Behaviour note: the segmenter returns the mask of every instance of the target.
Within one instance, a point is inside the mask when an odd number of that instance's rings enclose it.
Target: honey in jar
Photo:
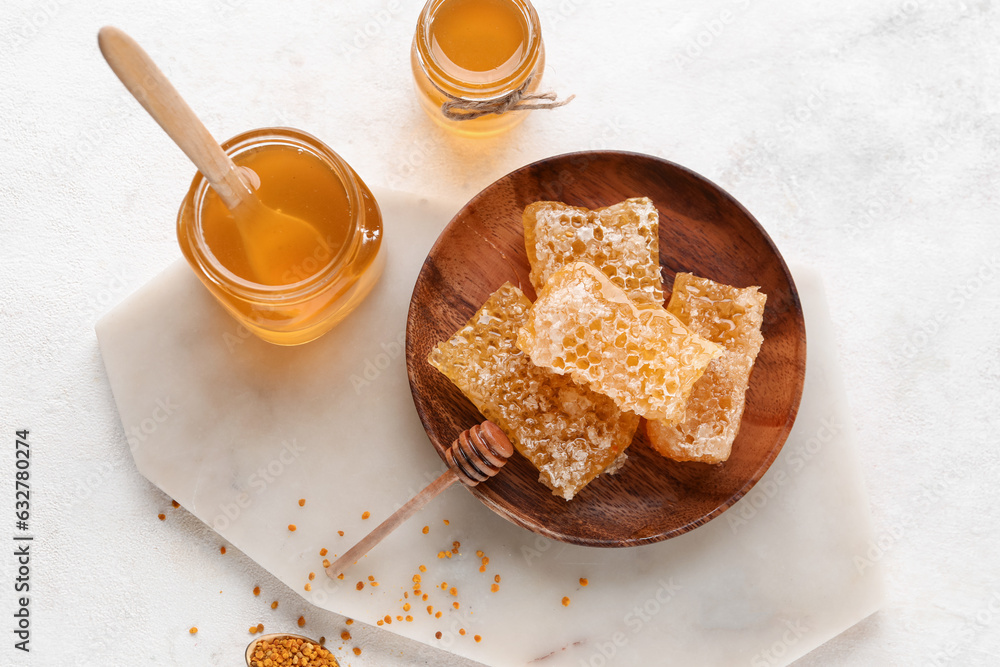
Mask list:
[[[273,128],[247,132],[223,143],[223,147],[252,183],[262,205],[312,224],[317,233],[316,246],[272,253],[266,279],[253,269],[247,257],[244,235],[228,209],[200,174],[196,176],[178,214],[178,236],[182,251],[200,279],[227,310],[250,331],[273,344],[294,345],[311,341],[329,330],[360,303],[377,281],[383,264],[381,249],[382,218],[372,193],[348,164],[316,138],[297,130]]]
[[[544,51],[537,13],[527,0],[429,0],[419,17],[411,53],[411,60],[417,92],[422,106],[433,119],[443,126],[466,135],[487,136],[502,132],[521,122],[527,115],[527,111],[490,112],[517,90],[527,96],[538,91],[544,66]]]

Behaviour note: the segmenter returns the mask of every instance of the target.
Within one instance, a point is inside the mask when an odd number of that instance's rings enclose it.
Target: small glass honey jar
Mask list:
[[[244,170],[262,205],[302,219],[315,227],[319,242],[311,255],[277,258],[271,274],[280,277],[275,284],[261,284],[249,263],[240,232],[228,209],[200,173],[196,175],[178,213],[177,232],[182,252],[200,280],[236,320],[261,339],[280,345],[296,345],[311,341],[329,330],[355,308],[373,288],[384,266],[381,213],[371,192],[351,167],[337,154],[313,136],[290,128],[264,128],[243,133],[221,144],[236,165]]]
[[[440,125],[468,136],[489,136],[503,132],[523,121],[530,109],[558,106],[537,101],[555,99],[552,95],[536,96],[544,67],[544,51],[538,15],[528,0],[429,0],[420,14],[411,51],[411,61],[417,93],[422,107]]]

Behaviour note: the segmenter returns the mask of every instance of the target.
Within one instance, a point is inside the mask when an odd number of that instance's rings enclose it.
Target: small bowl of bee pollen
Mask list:
[[[339,664],[331,652],[312,639],[301,635],[286,633],[272,633],[257,638],[250,642],[245,653],[247,667],[261,667],[266,664],[275,667],[304,664],[315,665],[322,667],[339,667]],[[308,659],[312,662],[302,663],[302,659]]]

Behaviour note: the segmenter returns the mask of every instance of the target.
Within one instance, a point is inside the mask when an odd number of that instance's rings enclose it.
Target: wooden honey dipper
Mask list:
[[[492,422],[487,420],[461,433],[445,452],[445,458],[449,469],[440,476],[379,525],[360,541],[325,569],[328,576],[334,579],[374,547],[432,499],[457,481],[472,487],[496,475],[513,453],[513,447],[503,431]]]

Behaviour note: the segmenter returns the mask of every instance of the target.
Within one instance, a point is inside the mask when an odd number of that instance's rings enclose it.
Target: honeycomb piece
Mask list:
[[[646,427],[650,442],[664,456],[680,461],[696,461],[715,463],[727,460],[740,425],[750,373],[763,340],[760,332],[766,296],[758,292],[758,287],[736,288],[686,273],[679,273],[676,277],[668,309],[694,332],[723,347],[723,354],[711,363],[703,376],[695,383],[688,401],[684,420],[676,425],[650,421]]]
[[[539,470],[539,479],[557,495],[569,500],[594,478],[611,465],[619,466],[638,426],[639,417],[618,409],[612,400],[575,383],[569,378],[534,365],[516,345],[517,332],[526,319],[531,303],[520,290],[507,283],[494,293],[468,323],[449,340],[438,344],[429,355],[429,362],[455,383],[483,414],[501,428],[519,451]]]
[[[558,202],[542,201],[529,204],[522,215],[527,253],[531,267],[530,280],[537,292],[541,290],[552,275],[568,263],[585,261],[594,265],[608,276],[611,281],[626,291],[635,303],[649,303],[661,306],[664,301],[658,251],[658,211],[648,198],[633,198],[606,208],[594,210],[571,206]]]
[[[569,265],[552,276],[540,294],[518,336],[518,346],[528,353],[534,363],[571,376],[578,382],[612,398],[622,410],[631,411],[647,418],[676,422],[683,418],[685,404],[692,387],[712,359],[722,352],[718,346],[692,333],[673,315],[660,306],[637,306],[597,268],[583,261]]]

